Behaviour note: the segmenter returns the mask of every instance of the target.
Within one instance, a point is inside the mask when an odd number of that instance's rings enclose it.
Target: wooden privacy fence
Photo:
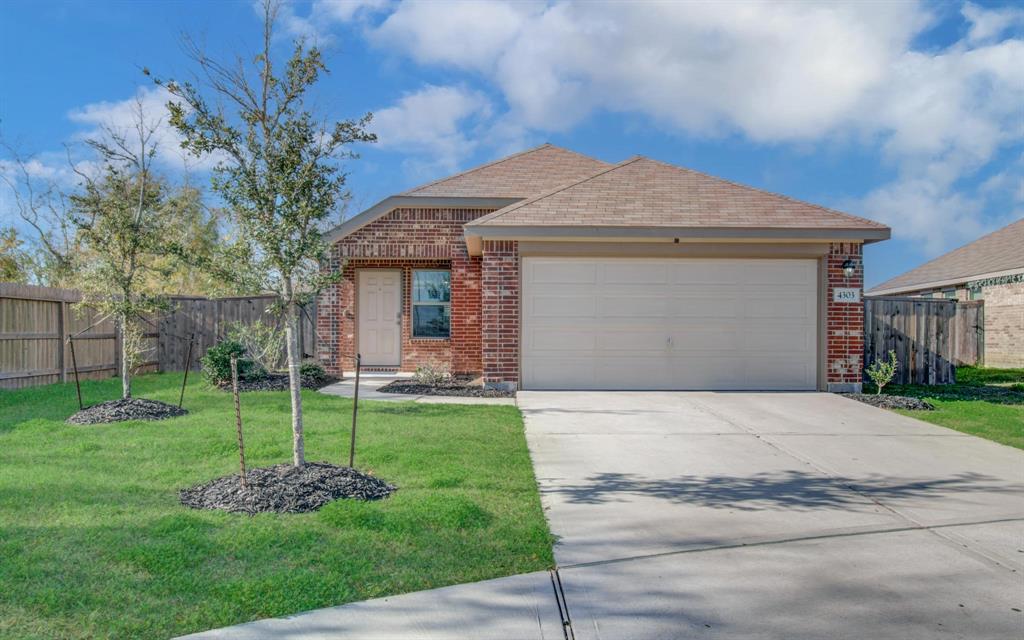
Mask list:
[[[97,322],[101,318],[94,310],[74,305],[82,300],[79,291],[0,282],[0,388],[16,388],[67,381],[72,373],[71,356],[66,337],[74,334],[75,358],[81,378],[103,378],[118,375],[120,369],[121,337],[115,322],[109,319]],[[179,371],[184,369],[190,338],[195,333],[191,370],[199,369],[199,360],[208,348],[224,337],[233,322],[251,323],[258,322],[283,328],[278,317],[270,312],[274,300],[273,295],[214,299],[191,297],[173,297],[170,311],[144,321],[143,362],[138,369],[139,373],[158,371]],[[315,354],[315,305],[310,305],[300,317],[299,338],[303,353],[308,356]]]
[[[161,371],[184,371],[190,339],[194,333],[195,340],[190,369],[197,371],[200,367],[198,359],[212,346],[225,337],[231,325],[237,322],[248,324],[258,322],[284,330],[283,318],[273,312],[274,296],[253,296],[210,299],[198,297],[176,297],[172,299],[172,310],[160,317],[159,330],[158,360]],[[311,357],[315,354],[316,338],[315,327],[316,309],[315,304],[310,304],[300,313],[299,332],[299,343],[304,357]],[[286,355],[282,351],[281,362],[285,360]]]
[[[81,378],[102,378],[116,375],[120,368],[120,335],[114,321],[102,318],[94,309],[80,306],[73,310],[72,306],[81,300],[80,292],[74,290],[5,283],[0,283],[0,388],[16,388],[67,381],[72,369],[71,353],[67,340],[69,334],[74,335],[75,358]],[[156,371],[157,363],[155,356],[157,334],[154,330],[143,334],[143,361],[139,368],[140,372]]]
[[[887,359],[890,350],[895,351],[900,366],[893,380],[895,384],[947,384],[955,382],[956,365],[984,364],[984,301],[966,301],[905,297],[873,297],[865,299],[865,322],[864,363],[866,367],[878,359]]]

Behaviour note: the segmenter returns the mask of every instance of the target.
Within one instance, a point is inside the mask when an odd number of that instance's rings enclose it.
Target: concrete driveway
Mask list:
[[[554,551],[560,569],[368,601],[196,634],[196,640],[473,639],[633,640],[691,638],[712,639],[1004,639],[1024,637],[1024,452],[827,394],[521,392],[518,399],[549,523],[560,539]]]
[[[1007,638],[1024,636],[1024,456],[1017,450],[880,410],[832,394],[521,392],[518,398],[549,522],[559,540],[555,552],[575,638]]]

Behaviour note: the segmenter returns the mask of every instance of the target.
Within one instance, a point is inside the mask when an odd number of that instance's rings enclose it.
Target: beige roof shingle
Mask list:
[[[549,144],[540,146],[404,192],[403,196],[453,197],[525,198],[582,178],[610,165],[599,160]]]
[[[637,157],[599,171],[579,181],[508,206],[473,222],[469,226],[477,227],[546,226],[673,227],[813,229],[886,230],[885,225],[865,219],[646,158]]]
[[[976,276],[1024,268],[1024,218],[968,244],[936,258],[916,268],[873,287],[870,293],[895,290],[910,291],[934,283],[949,283],[966,281]]]

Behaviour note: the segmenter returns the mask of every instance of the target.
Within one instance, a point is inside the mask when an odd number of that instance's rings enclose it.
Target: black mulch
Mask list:
[[[247,488],[241,489],[239,474],[221,477],[207,483],[178,491],[181,504],[196,509],[215,509],[238,513],[254,514],[260,512],[299,513],[315,511],[331,501],[343,498],[374,500],[385,498],[396,490],[395,486],[351,468],[337,466],[324,462],[310,462],[299,468],[289,464],[280,464],[270,467],[248,469],[246,474]]]
[[[515,393],[511,391],[486,388],[479,384],[471,384],[471,379],[455,378],[449,381],[435,384],[428,384],[402,379],[393,381],[377,388],[377,391],[388,393],[443,396],[476,397],[493,398],[514,397]]]
[[[132,398],[109,401],[88,407],[75,413],[65,421],[69,424],[76,424],[83,425],[116,422],[130,420],[161,420],[173,417],[185,415],[189,412],[174,405],[158,401],[139,398]]]
[[[239,392],[252,391],[281,391],[289,389],[290,382],[288,373],[271,373],[260,379],[252,380],[239,380]],[[338,378],[331,376],[301,376],[301,382],[302,388],[316,390],[338,381]],[[232,391],[231,381],[217,384],[218,388],[227,391]]]
[[[887,409],[924,410],[932,410],[936,407],[930,403],[919,398],[904,396],[881,394],[883,395],[849,393],[844,395],[852,399],[877,407]]]

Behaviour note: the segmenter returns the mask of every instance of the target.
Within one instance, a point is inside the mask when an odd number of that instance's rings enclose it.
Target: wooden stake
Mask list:
[[[359,385],[361,362],[361,355],[357,353],[355,364],[355,382],[353,402],[353,409],[351,435],[349,463],[349,468],[354,468],[354,459],[356,436]]]
[[[180,395],[178,408],[181,408],[183,403],[183,398],[187,381],[191,360],[195,335],[193,331],[190,337],[189,346],[185,365],[183,382]]]
[[[240,479],[241,486],[243,489],[247,488],[242,422],[240,408],[240,401],[238,383],[237,358],[233,356],[231,360],[232,388],[234,400],[237,436],[238,442],[241,474]]]
[[[78,402],[81,411],[84,409],[81,392],[79,376],[72,335],[68,333],[68,340],[74,373]]]

